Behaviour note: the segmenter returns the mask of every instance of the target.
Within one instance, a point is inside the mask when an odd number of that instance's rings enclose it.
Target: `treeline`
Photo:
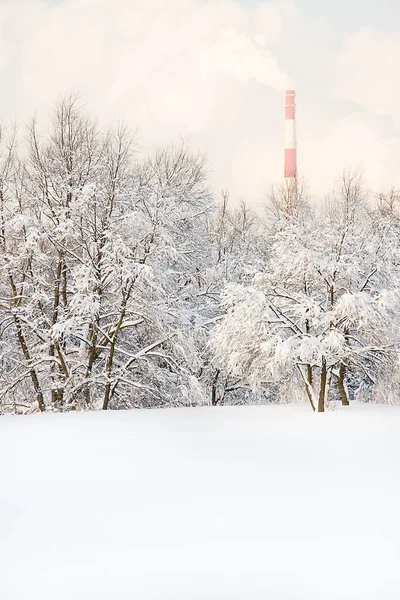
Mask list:
[[[164,148],[145,160],[136,153],[135,138],[124,125],[102,132],[72,97],[58,102],[49,134],[41,138],[34,122],[30,127],[27,144],[20,149],[15,131],[2,132],[0,175],[0,412],[60,411],[289,401],[306,398],[314,409],[322,411],[331,400],[339,399],[346,405],[353,398],[397,402],[400,243],[397,193],[385,194],[372,206],[357,174],[346,173],[323,207],[313,208],[305,187],[297,183],[270,191],[264,215],[256,215],[244,205],[232,210],[226,194],[215,200],[209,189],[205,157],[191,154],[185,146]]]

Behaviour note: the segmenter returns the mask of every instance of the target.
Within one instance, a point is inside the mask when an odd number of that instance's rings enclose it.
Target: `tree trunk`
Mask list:
[[[310,372],[308,369],[309,364],[308,366],[307,364],[307,378],[306,375],[305,375],[301,366],[297,365],[297,368],[300,374],[305,385],[306,392],[311,405],[313,411],[315,412],[316,409],[314,399],[314,394],[312,385],[310,381]],[[311,376],[312,374],[312,368],[310,366],[311,372]]]
[[[32,366],[32,360],[26,339],[18,316],[15,313],[13,317],[16,328],[18,340],[27,364],[30,368],[30,374],[33,385],[35,391],[39,409],[41,412],[45,412],[46,407],[38,376],[35,369]],[[14,299],[14,306],[18,308],[18,299],[17,301],[18,294],[14,279],[11,273],[9,273],[8,277]]]
[[[26,361],[29,366],[32,364],[32,360],[30,354],[22,328],[19,319],[14,315],[14,321],[16,326],[17,334],[18,339]],[[39,409],[41,412],[45,412],[46,408],[43,396],[38,377],[36,371],[33,367],[30,367],[30,374],[36,395],[37,400]]]
[[[54,284],[54,298],[51,324],[52,328],[57,322],[59,314],[60,294],[60,286],[63,267],[63,256],[60,251],[58,258],[58,262],[56,274],[56,278]],[[55,373],[57,367],[54,361],[50,365],[51,391],[51,401],[53,407],[61,408],[63,397],[63,386],[59,388],[60,377],[59,373]],[[56,354],[56,343],[52,342],[51,341],[49,351],[49,357],[54,358]]]
[[[321,375],[320,386],[320,390],[318,404],[318,412],[324,412],[325,410],[326,389],[327,385],[327,371],[326,360],[324,356],[322,359]]]
[[[97,335],[98,317],[96,317],[97,321],[96,326],[92,323],[90,323],[89,328],[89,334],[88,336],[90,345],[89,346],[86,371],[85,374],[85,383],[83,389],[83,393],[85,400],[86,406],[89,407],[91,403],[90,381],[95,360],[96,360],[97,348],[97,341],[98,337]]]
[[[307,364],[307,379],[310,386],[312,385],[313,381],[313,377],[312,366],[309,364]]]
[[[105,388],[105,392],[102,409],[107,411],[112,395],[111,391],[112,389],[112,385],[111,378],[113,365],[113,361],[119,332],[125,318],[127,303],[133,286],[132,282],[129,287],[123,295],[123,299],[121,303],[121,312],[113,335],[110,344],[110,348],[109,353],[106,364],[106,378],[107,382]],[[114,388],[115,391],[115,385]]]
[[[346,370],[346,366],[342,363],[340,363],[339,373],[338,380],[338,388],[342,403],[342,406],[349,406],[349,399],[347,391],[347,388],[345,380]]]
[[[216,406],[217,405],[219,401],[219,397],[217,395],[217,382],[219,377],[220,371],[221,370],[217,370],[212,383],[212,387],[211,402],[212,406]]]

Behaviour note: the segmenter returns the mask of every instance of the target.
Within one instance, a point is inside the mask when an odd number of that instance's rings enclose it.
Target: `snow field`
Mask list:
[[[309,406],[287,406],[180,409],[121,412],[36,415],[25,417],[3,417],[0,422],[0,562],[1,566],[0,593],[2,600],[318,600],[397,600],[400,596],[400,435],[400,408],[357,404],[320,415],[311,413]]]

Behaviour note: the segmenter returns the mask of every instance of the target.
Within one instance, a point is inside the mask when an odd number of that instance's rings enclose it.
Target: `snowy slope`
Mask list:
[[[347,411],[339,410],[320,415],[312,414],[308,406],[216,408],[4,417],[0,420],[0,529],[0,600],[220,600],[329,600],[333,599],[392,600],[400,598],[400,408],[352,405]]]

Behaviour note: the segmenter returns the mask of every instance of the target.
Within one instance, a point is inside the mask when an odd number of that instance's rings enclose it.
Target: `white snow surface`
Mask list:
[[[0,599],[5,600],[307,600],[387,600],[400,598],[400,407],[357,405],[316,415],[306,406],[281,406],[206,408],[2,417],[0,421]]]

